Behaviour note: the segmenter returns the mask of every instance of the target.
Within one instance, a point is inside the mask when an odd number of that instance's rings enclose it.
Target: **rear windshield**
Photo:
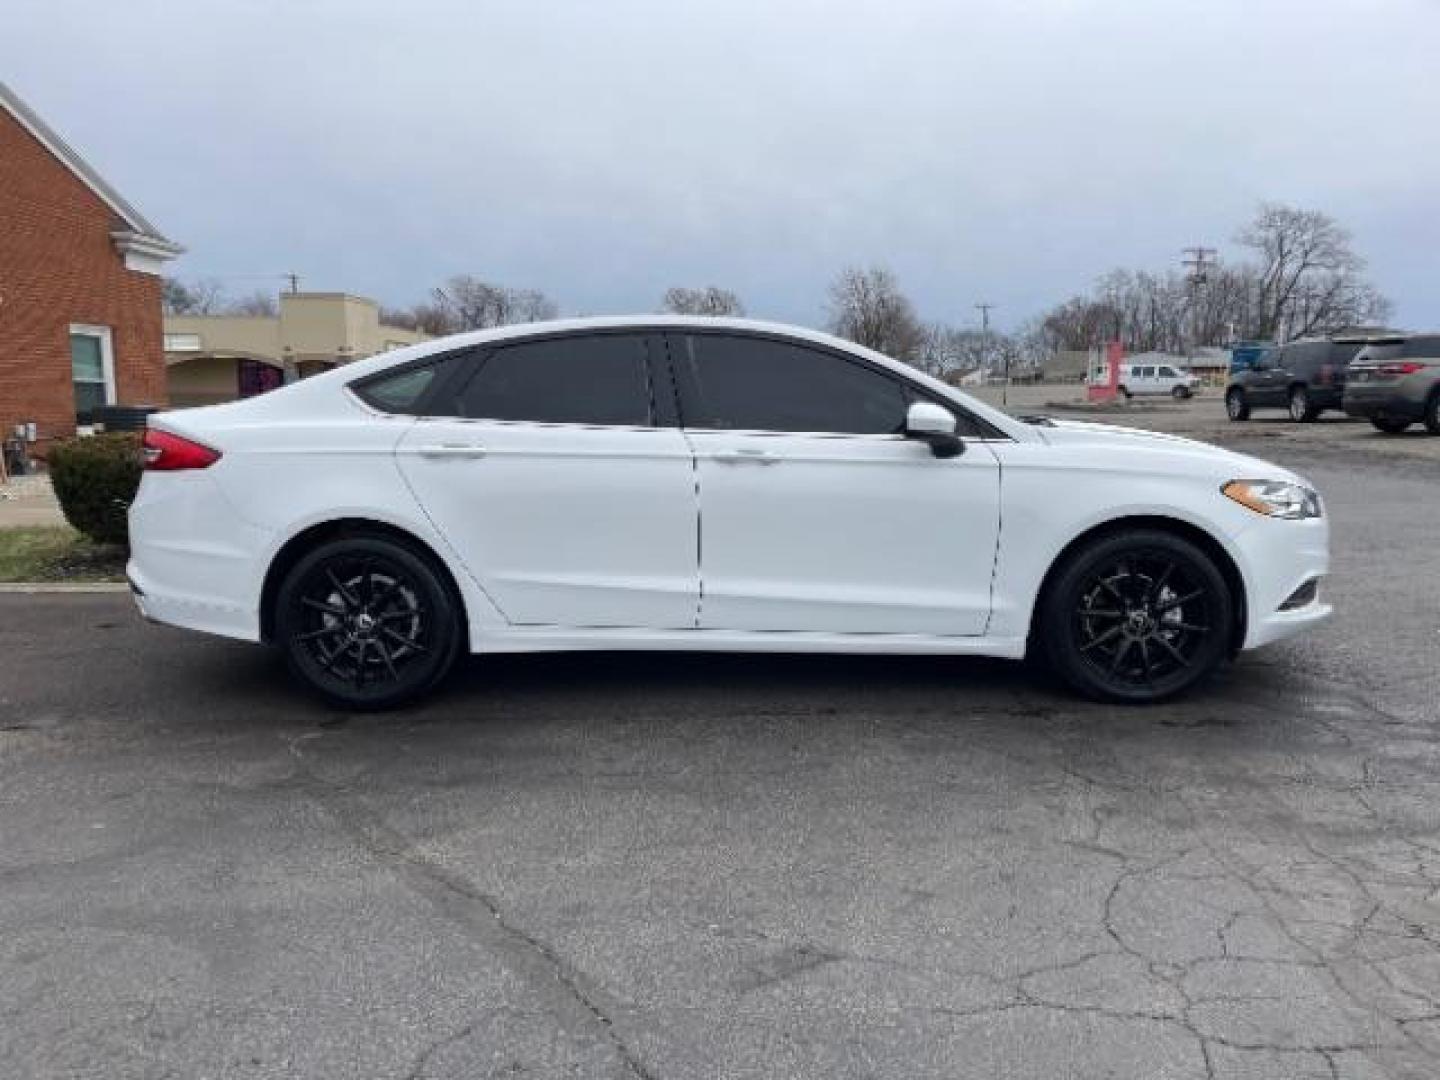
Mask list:
[[[1364,343],[1358,342],[1341,343],[1337,341],[1333,347],[1328,359],[1332,363],[1348,363],[1361,349]]]
[[[1420,335],[1406,339],[1400,355],[1407,358],[1440,358],[1440,335]]]
[[[1384,342],[1382,343],[1371,343],[1364,348],[1356,358],[1356,362],[1370,362],[1375,363],[1382,362],[1392,359],[1400,353],[1403,342]]]

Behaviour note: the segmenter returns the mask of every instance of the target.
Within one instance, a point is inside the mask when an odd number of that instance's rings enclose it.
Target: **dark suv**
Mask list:
[[[1396,435],[1417,421],[1423,422],[1431,434],[1440,434],[1440,334],[1421,334],[1372,339],[1353,360],[1344,394],[1344,408],[1348,415],[1367,418],[1380,431]]]
[[[1272,407],[1286,409],[1293,421],[1311,422],[1325,410],[1341,408],[1348,364],[1366,342],[1365,338],[1311,338],[1293,341],[1267,352],[1254,361],[1253,366],[1232,375],[1225,396],[1227,414],[1232,421],[1247,421],[1253,408]]]

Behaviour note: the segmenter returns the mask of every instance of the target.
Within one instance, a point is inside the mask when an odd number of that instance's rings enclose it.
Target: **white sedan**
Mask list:
[[[1328,528],[1317,493],[1299,477],[1275,465],[1180,438],[1078,422],[1018,420],[888,357],[818,332],[751,321],[658,317],[578,320],[469,333],[376,356],[247,401],[154,415],[145,437],[147,470],[130,513],[130,581],[143,614],[160,622],[281,647],[295,675],[333,702],[352,708],[390,707],[433,688],[461,654],[557,650],[692,650],[964,654],[1019,658],[1035,650],[1080,693],[1117,702],[1157,701],[1192,686],[1232,655],[1310,627],[1330,613],[1318,590],[1328,565]]]

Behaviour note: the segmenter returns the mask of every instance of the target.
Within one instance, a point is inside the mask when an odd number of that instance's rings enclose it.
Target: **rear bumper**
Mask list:
[[[146,473],[129,517],[131,555],[125,572],[140,613],[153,621],[249,641],[260,640],[255,559],[266,547],[271,534],[240,518],[213,480],[201,472],[164,474]]]
[[[1376,418],[1403,419],[1417,421],[1423,417],[1423,400],[1413,400],[1397,387],[1372,386],[1358,387],[1353,385],[1346,390],[1344,398],[1344,411],[1351,416],[1369,419]]]

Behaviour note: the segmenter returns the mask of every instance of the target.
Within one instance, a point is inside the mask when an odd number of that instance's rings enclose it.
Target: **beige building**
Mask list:
[[[350,361],[428,339],[424,333],[380,323],[378,304],[371,300],[342,293],[303,292],[280,295],[278,316],[167,315],[164,320],[164,342],[169,400],[176,407],[213,404],[250,396]]]

